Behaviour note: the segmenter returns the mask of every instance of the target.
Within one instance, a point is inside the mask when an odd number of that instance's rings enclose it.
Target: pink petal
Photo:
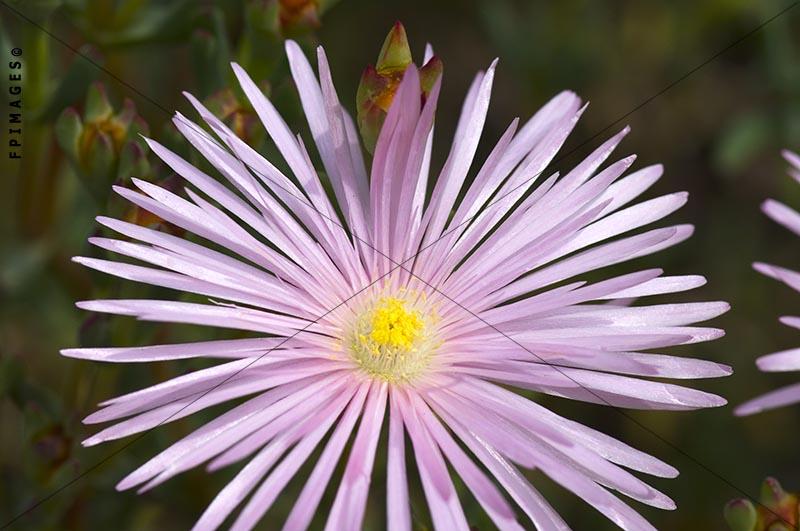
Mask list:
[[[231,528],[236,531],[242,531],[252,529],[271,506],[300,467],[306,460],[336,420],[355,390],[351,388],[351,392],[344,396],[331,403],[332,407],[327,407],[309,419],[313,425],[313,429],[299,441],[297,445],[284,457],[280,464],[271,471],[269,475],[259,487],[244,507]]]
[[[756,363],[762,371],[774,372],[791,371],[800,370],[800,349],[795,348],[763,356],[757,359]]]
[[[757,262],[753,264],[754,269],[759,272],[770,277],[783,282],[797,291],[800,291],[800,273],[791,270],[768,264]]]
[[[800,402],[800,383],[796,383],[768,393],[760,397],[747,402],[737,407],[735,411],[735,415],[742,416],[749,415],[795,403]]]
[[[569,531],[569,528],[559,515],[533,487],[514,465],[510,463],[490,444],[462,426],[449,412],[438,404],[432,404],[437,412],[470,450],[475,454],[482,463],[520,506],[538,529]]]
[[[768,198],[762,205],[763,212],[775,221],[800,236],[800,214],[782,203]]]
[[[345,445],[362,410],[368,388],[367,384],[362,384],[345,412],[339,421],[335,430],[331,436],[313,471],[307,480],[304,487],[284,525],[284,530],[306,529],[314,515],[314,511],[318,506],[325,489],[340,458]]]
[[[386,406],[388,387],[386,382],[374,385],[370,390],[360,426],[356,435],[344,474],[326,524],[326,530],[351,529],[360,528],[362,524],[378,440],[383,422]]]
[[[687,275],[685,276],[670,276],[653,279],[634,287],[628,288],[607,296],[600,297],[604,299],[623,299],[680,292],[690,290],[705,285],[706,281],[704,277],[696,275]]]
[[[283,338],[255,338],[247,339],[224,340],[138,347],[124,347],[78,348],[61,350],[61,354],[68,357],[97,361],[124,363],[160,361],[202,357],[221,358],[243,358],[250,357],[257,353],[269,351],[276,353],[287,345],[281,345]]]
[[[516,520],[514,511],[494,485],[475,464],[469,456],[465,454],[440,423],[431,413],[427,405],[414,395],[410,399],[414,402],[416,410],[425,426],[461,478],[499,529],[523,529]]]
[[[469,530],[468,525],[445,463],[440,451],[427,429],[420,423],[416,405],[404,396],[400,401],[403,418],[413,445],[420,477],[434,524],[437,529],[450,529]]]
[[[427,233],[423,245],[440,236],[453,207],[456,197],[462,186],[475,154],[483,129],[488,109],[497,60],[495,60],[483,75],[476,80],[474,98],[467,97],[458,123],[451,152],[437,181],[428,207],[431,215]]]
[[[397,397],[398,390],[392,389],[390,396],[391,413],[390,411],[387,471],[387,528],[391,531],[411,531],[411,520],[405,457],[405,443],[402,414]]]

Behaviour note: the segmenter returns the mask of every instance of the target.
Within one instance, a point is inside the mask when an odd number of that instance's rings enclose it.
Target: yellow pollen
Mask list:
[[[428,311],[422,312],[417,305],[402,298],[385,296],[377,299],[358,316],[347,336],[346,342],[353,360],[369,375],[391,382],[407,382],[417,377],[428,367],[431,357],[437,346],[436,334],[434,330],[435,313]],[[424,303],[426,297],[420,297]]]
[[[422,329],[423,322],[418,312],[414,311],[408,311],[403,300],[392,297],[387,297],[381,300],[380,304],[374,311],[371,321],[371,331],[368,337],[379,346],[411,350]]]

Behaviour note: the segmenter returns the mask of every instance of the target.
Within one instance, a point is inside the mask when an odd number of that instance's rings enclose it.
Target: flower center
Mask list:
[[[435,346],[431,325],[432,316],[426,315],[410,302],[402,298],[392,297],[382,297],[358,316],[353,330],[348,339],[348,344],[352,357],[367,374],[392,382],[411,380],[427,367]]]
[[[399,349],[411,349],[423,326],[423,322],[417,311],[408,311],[403,300],[389,297],[381,301],[380,305],[372,312],[371,321],[371,330],[368,341],[380,348]]]

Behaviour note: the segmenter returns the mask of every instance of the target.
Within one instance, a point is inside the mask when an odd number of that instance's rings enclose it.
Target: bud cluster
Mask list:
[[[793,493],[787,493],[776,479],[769,477],[763,481],[760,493],[760,502],[757,507],[750,499],[736,499],[729,502],[724,509],[724,515],[731,531],[789,531],[797,529],[800,522],[800,508],[798,495]]]
[[[59,117],[55,126],[55,133],[59,145],[91,192],[98,198],[103,198],[107,195],[111,182],[132,176],[143,177],[150,175],[150,167],[146,157],[140,136],[148,134],[148,126],[137,113],[134,103],[126,98],[120,111],[115,111],[109,100],[104,86],[98,82],[89,86],[82,115],[73,107],[66,108]]]

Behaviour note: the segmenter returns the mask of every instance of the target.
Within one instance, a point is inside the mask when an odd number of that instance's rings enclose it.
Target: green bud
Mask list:
[[[119,132],[124,134],[130,127],[133,122],[137,117],[136,108],[134,102],[128,98],[124,98],[122,110],[110,119],[119,130]]]
[[[412,61],[412,56],[405,29],[403,25],[398,21],[394,25],[387,36],[380,51],[376,65],[377,72],[383,75],[396,71],[403,72]]]
[[[786,492],[775,478],[767,477],[762,484],[758,506],[749,500],[741,499],[733,500],[727,504],[724,510],[724,516],[729,526],[732,531],[789,531],[797,528],[798,520],[799,499],[796,494]]]
[[[752,502],[746,499],[737,499],[729,502],[724,509],[724,517],[731,531],[755,531],[758,517],[756,509]]]
[[[376,66],[368,66],[363,72],[356,96],[357,116],[358,127],[367,150],[373,152],[379,133],[405,71],[412,62],[412,57],[406,33],[402,24],[397,22],[390,31],[385,40],[377,60]],[[434,56],[420,70],[420,82],[423,98],[427,97],[444,70],[442,62]]]
[[[97,200],[102,202],[108,195],[111,183],[117,180],[126,178],[134,171],[138,177],[147,177],[152,169],[144,156],[143,143],[139,135],[148,135],[149,128],[138,114],[132,100],[125,99],[119,112],[115,112],[102,85],[94,84],[88,88],[83,121],[75,108],[68,108],[62,112],[55,126],[55,132],[59,145],[67,156],[76,172]]]
[[[357,92],[356,100],[357,110],[357,122],[364,143],[367,150],[372,153],[376,144],[379,132],[385,118],[388,108],[384,109],[380,104],[381,100],[381,94],[389,92],[388,82],[378,74],[374,67],[368,65],[363,74]]]

